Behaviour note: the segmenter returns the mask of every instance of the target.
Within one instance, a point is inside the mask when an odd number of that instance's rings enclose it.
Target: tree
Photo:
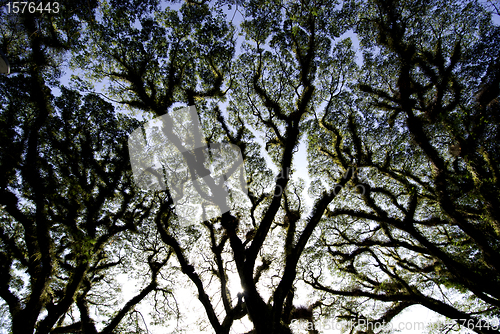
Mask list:
[[[366,1],[337,3],[305,1],[187,2],[170,7],[154,1],[102,2],[95,15],[76,5],[76,18],[68,14],[60,20],[79,20],[84,28],[72,42],[60,48],[49,42],[53,36],[67,37],[71,34],[53,30],[59,23],[49,24],[30,40],[29,15],[19,22],[21,31],[33,57],[24,59],[25,73],[14,55],[13,70],[20,74],[2,78],[3,102],[2,153],[2,273],[0,296],[8,307],[14,333],[82,333],[148,332],[140,322],[139,302],[149,304],[157,323],[167,327],[169,315],[183,315],[160,305],[173,301],[181,279],[187,277],[205,312],[202,332],[228,333],[241,323],[252,325],[248,333],[295,333],[298,319],[306,322],[309,333],[319,333],[324,319],[332,316],[351,322],[350,332],[368,333],[388,331],[378,326],[360,325],[386,323],[411,305],[422,305],[451,319],[464,319],[465,326],[479,333],[499,332],[492,321],[498,317],[498,164],[499,36],[487,9],[476,2]],[[170,189],[155,191],[140,190],[132,181],[125,136],[141,124],[117,110],[121,103],[147,120],[170,113],[179,106],[196,106],[206,142],[227,142],[240,148],[246,167],[248,198],[238,198],[231,210],[214,219],[186,227],[180,224]],[[65,50],[72,51],[72,65],[88,76],[75,80],[81,91],[92,89],[93,82],[102,80],[115,107],[94,93],[78,92],[58,85],[57,66],[36,61]],[[117,294],[105,284],[119,285],[118,273],[127,273],[140,282],[139,294],[120,306]],[[305,195],[307,181],[297,177],[302,143],[306,144],[310,184]],[[357,33],[363,55],[363,67],[358,66],[351,38],[339,38],[352,29]],[[221,184],[208,180],[209,193],[216,194]],[[47,81],[62,91],[53,99]],[[241,292],[232,289],[235,280],[241,283]],[[199,158],[187,151],[186,160]],[[192,169],[192,178],[204,171]]]
[[[168,292],[156,280],[161,268],[166,265],[171,253],[152,239],[148,243],[134,235],[140,227],[142,236],[148,236],[147,227],[142,226],[150,209],[151,198],[137,194],[133,187],[127,153],[126,136],[138,123],[131,119],[116,114],[112,105],[93,94],[82,95],[57,83],[60,65],[54,62],[75,42],[63,39],[70,36],[52,28],[59,24],[66,24],[64,16],[46,27],[45,16],[37,17],[27,14],[23,16],[7,16],[1,27],[7,33],[2,41],[11,57],[13,66],[13,75],[2,78],[2,124],[1,189],[2,219],[0,225],[1,251],[0,260],[1,270],[0,295],[3,301],[3,323],[11,325],[11,333],[63,333],[71,332],[110,333],[119,327],[121,320],[151,291]],[[107,306],[120,296],[115,291],[105,289],[117,285],[113,272],[117,270],[124,271],[134,265],[141,265],[148,282],[139,293],[123,305],[110,310]],[[99,332],[90,316],[90,309],[109,318]],[[137,244],[145,249],[142,255],[130,260],[124,253]],[[60,95],[55,97],[50,90],[55,87],[60,89]],[[22,54],[19,49],[24,43],[25,50]]]
[[[474,3],[435,2],[431,3],[377,1],[364,8],[358,27],[362,42],[366,45],[365,62],[365,80],[361,80],[360,89],[366,93],[354,106],[353,111],[362,117],[351,116],[355,151],[350,154],[360,171],[356,177],[363,190],[351,206],[327,211],[325,216],[331,223],[325,225],[315,251],[322,246],[331,256],[335,269],[346,275],[350,287],[324,283],[322,276],[310,271],[307,280],[314,288],[339,296],[344,317],[366,318],[371,321],[386,322],[410,305],[419,304],[453,319],[462,319],[468,328],[480,333],[498,332],[489,321],[498,317],[498,213],[498,185],[496,175],[498,164],[498,42],[494,36],[499,26],[492,26],[483,8]],[[339,132],[326,114],[319,124],[328,135],[327,139],[335,143]],[[373,312],[361,302],[367,299],[380,301]],[[342,156],[341,149],[326,154],[332,159]]]

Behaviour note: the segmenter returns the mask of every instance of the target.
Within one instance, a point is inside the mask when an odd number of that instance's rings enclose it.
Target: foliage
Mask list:
[[[145,333],[155,328],[177,332],[194,330],[184,303],[186,289],[196,296],[204,313],[197,324],[201,332],[293,333],[298,320],[307,324],[308,333],[318,333],[326,319],[343,320],[346,331],[361,333],[390,332],[386,327],[361,325],[388,323],[411,305],[421,305],[450,319],[462,319],[466,327],[478,333],[498,333],[499,301],[499,162],[500,28],[490,20],[497,7],[472,1],[369,0],[332,3],[319,1],[191,1],[172,3],[149,1],[110,1],[62,4],[60,16],[0,13],[0,45],[11,61],[13,74],[0,78],[1,163],[0,278],[1,315],[12,333]],[[186,105],[196,106],[207,142],[228,142],[241,148],[247,176],[248,195],[220,217],[186,227],[179,224],[170,191],[143,191],[134,186],[127,148],[127,135],[142,124],[136,119],[150,119]],[[71,89],[62,84],[63,60],[68,58],[73,74]],[[124,295],[119,291],[125,276],[137,285],[135,292]],[[309,175],[301,174],[305,165]]]

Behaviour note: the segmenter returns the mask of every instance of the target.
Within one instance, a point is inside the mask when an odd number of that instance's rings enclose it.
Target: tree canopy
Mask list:
[[[428,332],[449,330],[447,323],[479,333],[500,333],[500,48],[499,3],[494,1],[410,0],[294,1],[217,0],[211,1],[106,0],[98,1],[61,1],[59,13],[18,11],[0,1],[0,48],[10,63],[10,74],[0,76],[0,333],[82,333],[89,334],[173,332],[281,334],[327,332],[333,318],[349,333],[390,333],[387,325],[411,306],[420,305],[449,320]],[[171,182],[162,189],[143,189],[132,172],[128,136],[150,120],[194,106],[205,143],[227,143],[240,150],[246,177],[245,194],[234,194],[202,164],[185,172],[188,178],[203,177],[208,197],[227,192],[236,198],[217,200],[222,213],[216,218],[184,224]],[[186,162],[211,159],[212,151],[181,151]],[[197,315],[185,303],[196,297]],[[183,135],[172,130],[167,136],[176,140]]]

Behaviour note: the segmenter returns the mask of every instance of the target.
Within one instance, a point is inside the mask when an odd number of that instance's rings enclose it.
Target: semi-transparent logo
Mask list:
[[[207,143],[201,132],[201,128],[195,106],[178,109],[169,114],[153,119],[131,133],[128,142],[132,169],[136,185],[142,189],[155,191],[168,190],[174,202],[176,214],[182,225],[190,225],[214,218],[230,210],[234,205],[238,198],[246,197],[247,193],[244,165],[240,149],[235,145],[227,143]]]

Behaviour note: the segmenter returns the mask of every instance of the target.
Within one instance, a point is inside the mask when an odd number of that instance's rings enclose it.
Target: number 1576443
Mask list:
[[[33,14],[36,13],[44,13],[55,14],[59,13],[59,2],[9,2],[6,4],[7,12],[10,13],[29,13]]]

